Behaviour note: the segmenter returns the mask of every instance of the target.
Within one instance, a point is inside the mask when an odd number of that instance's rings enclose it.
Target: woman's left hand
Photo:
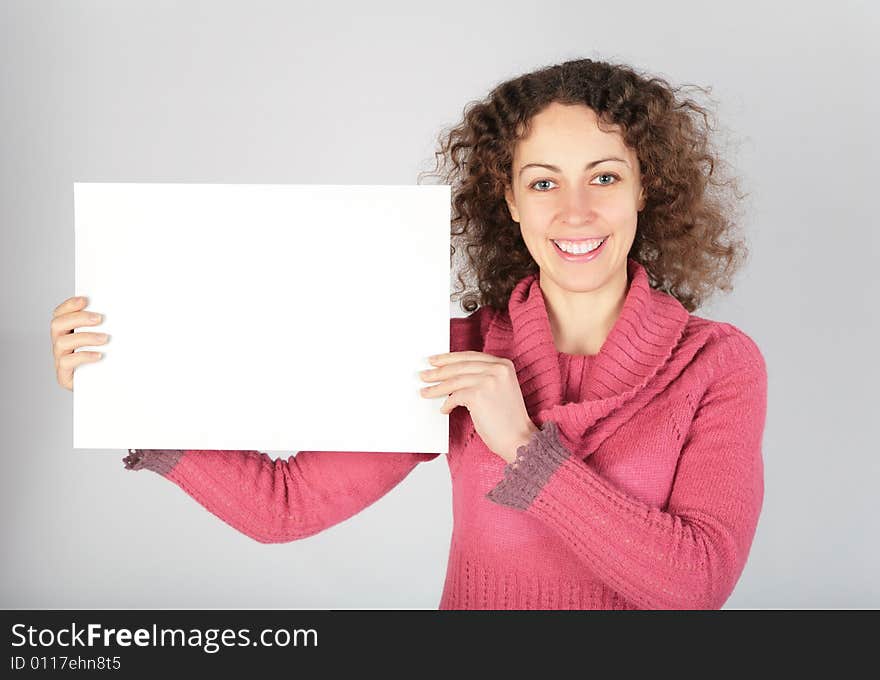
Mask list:
[[[531,434],[539,429],[530,418],[526,409],[513,362],[508,359],[477,351],[461,351],[430,356],[429,361],[435,368],[419,372],[420,377],[427,382],[439,382],[419,390],[422,396],[427,398],[449,395],[441,408],[441,413],[449,413],[457,406],[465,406],[469,411],[476,430],[489,449],[511,464],[515,460],[518,447],[528,443]]]

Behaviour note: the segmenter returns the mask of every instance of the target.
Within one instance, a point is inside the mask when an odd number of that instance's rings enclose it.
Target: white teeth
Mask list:
[[[553,240],[560,249],[571,254],[582,254],[594,250],[600,246],[605,239],[605,238],[580,242],[575,243],[575,242]]]

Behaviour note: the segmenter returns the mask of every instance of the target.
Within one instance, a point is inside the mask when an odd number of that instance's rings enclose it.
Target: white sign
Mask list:
[[[132,183],[75,183],[75,295],[89,296],[88,310],[105,314],[101,325],[78,327],[77,332],[95,330],[111,334],[102,360],[77,367],[74,380],[73,448],[299,451],[308,450],[448,453],[448,417],[439,410],[445,398],[422,398],[418,371],[428,368],[427,355],[449,351],[450,186]]]

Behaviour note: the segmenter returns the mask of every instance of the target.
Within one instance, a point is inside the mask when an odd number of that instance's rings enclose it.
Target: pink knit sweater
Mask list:
[[[503,313],[483,307],[466,317],[451,319],[451,351],[476,350],[513,360],[529,415],[539,428],[511,465],[489,450],[475,431],[467,408],[457,407],[451,413],[448,462],[453,489],[453,530],[440,609],[720,609],[732,592],[746,563],[763,501],[762,441],[766,412],[767,375],[763,356],[754,342],[735,326],[691,315],[675,298],[651,288],[642,264],[628,260],[629,285],[623,310],[597,356],[572,355],[556,351],[537,274],[518,282]],[[257,451],[132,450],[124,460],[128,469],[150,469],[170,480],[219,518],[260,543],[285,542],[311,536],[352,516],[385,495],[418,465],[441,454],[303,451],[282,461]]]

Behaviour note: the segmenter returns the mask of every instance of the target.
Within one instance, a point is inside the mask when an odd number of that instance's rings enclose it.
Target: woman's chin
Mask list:
[[[589,292],[599,289],[615,278],[615,274],[620,269],[626,270],[626,262],[624,258],[621,262],[614,251],[608,251],[597,259],[579,263],[562,259],[552,252],[542,268],[542,280],[546,281],[548,276],[557,287],[570,292]]]

